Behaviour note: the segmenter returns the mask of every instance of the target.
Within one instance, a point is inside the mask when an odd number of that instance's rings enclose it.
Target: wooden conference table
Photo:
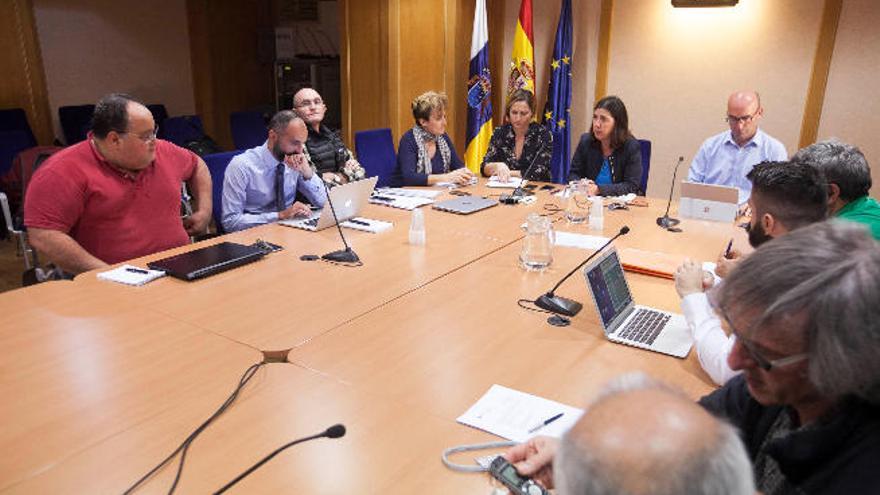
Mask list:
[[[304,253],[322,254],[340,247],[335,228],[313,233],[272,224],[214,239],[250,243],[260,238],[286,247],[259,262],[189,284],[165,277],[142,287],[119,286],[85,273],[72,282],[53,282],[0,295],[0,391],[2,395],[0,445],[7,452],[0,461],[0,493],[120,493],[162,459],[222,403],[247,367],[262,360],[261,350],[288,359],[263,365],[232,407],[194,442],[186,461],[178,493],[200,493],[214,491],[278,446],[340,422],[349,428],[344,438],[306,443],[287,450],[237,485],[230,493],[433,493],[444,491],[487,493],[489,476],[448,471],[438,458],[445,447],[498,439],[454,421],[494,383],[581,407],[610,379],[624,372],[641,371],[676,385],[695,399],[713,388],[693,354],[682,360],[606,342],[581,274],[573,276],[556,292],[584,303],[584,309],[566,329],[549,326],[544,315],[519,309],[515,301],[540,295],[590,253],[581,249],[555,247],[553,265],[543,273],[523,271],[517,263],[526,215],[561,201],[541,191],[535,204],[496,207],[465,217],[425,209],[427,245],[407,245],[410,212],[371,205],[363,216],[393,221],[394,229],[379,234],[345,231],[348,239],[365,264],[355,269],[298,259]],[[611,236],[624,224],[632,229],[616,246],[712,260],[733,236],[744,247],[746,238],[731,225],[683,220],[683,233],[668,233],[654,224],[666,204],[653,199],[650,207],[605,213],[605,233],[557,220],[556,230]],[[670,280],[628,273],[627,277],[638,303],[678,311],[678,299]],[[173,478],[174,464],[150,480],[139,492],[165,493]],[[189,246],[133,261],[138,264],[199,246]],[[478,185],[470,192],[497,194]]]

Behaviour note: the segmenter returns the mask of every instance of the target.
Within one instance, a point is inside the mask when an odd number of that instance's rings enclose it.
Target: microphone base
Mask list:
[[[577,315],[582,308],[582,303],[548,293],[535,300],[535,305],[540,308],[555,313],[571,317]]]
[[[657,225],[665,229],[678,225],[681,220],[667,216],[662,217],[658,217],[656,220]]]
[[[331,252],[326,254],[322,256],[322,259],[335,262],[344,263],[358,263],[360,260],[356,253],[349,248],[349,249],[340,250]]]

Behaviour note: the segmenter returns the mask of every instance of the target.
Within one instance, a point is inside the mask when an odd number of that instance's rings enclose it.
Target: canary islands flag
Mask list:
[[[544,123],[553,135],[554,148],[551,161],[551,169],[554,182],[561,183],[567,183],[569,173],[571,152],[571,137],[569,119],[572,89],[571,57],[573,44],[572,37],[571,8],[571,0],[563,0],[555,40],[553,54],[550,66],[551,72],[547,101],[545,106]]]
[[[522,0],[514,36],[507,92],[508,98],[516,89],[523,89],[535,93],[534,81],[535,77],[534,62],[534,42],[532,16],[532,0]]]
[[[469,76],[467,84],[467,99],[468,111],[467,118],[465,162],[467,167],[478,174],[493,130],[491,96],[491,83],[489,65],[487,18],[485,0],[476,0],[476,4],[473,28]]]

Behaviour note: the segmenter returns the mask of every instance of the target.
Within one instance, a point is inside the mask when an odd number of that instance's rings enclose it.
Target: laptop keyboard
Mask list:
[[[638,309],[636,313],[623,330],[618,335],[619,338],[651,346],[667,322],[671,317],[671,315],[648,309]]]

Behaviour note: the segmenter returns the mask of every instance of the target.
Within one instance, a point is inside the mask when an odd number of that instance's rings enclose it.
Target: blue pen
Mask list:
[[[560,413],[545,420],[529,430],[528,432],[529,434],[534,433],[537,431],[562,417],[564,413]]]

